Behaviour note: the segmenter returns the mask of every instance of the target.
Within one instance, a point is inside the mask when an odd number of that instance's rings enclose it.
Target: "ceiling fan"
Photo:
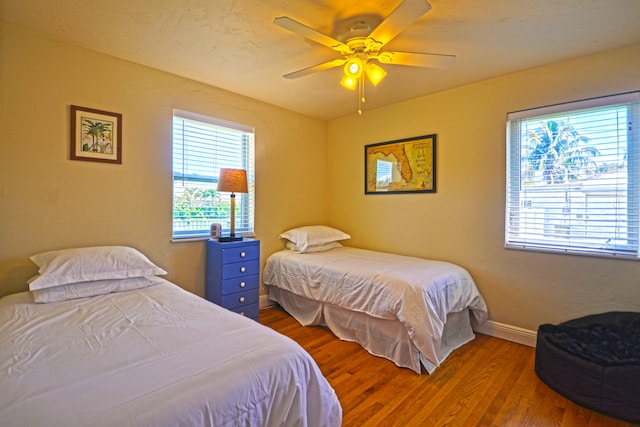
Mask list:
[[[355,89],[359,84],[360,88],[359,103],[364,101],[364,83],[363,72],[375,87],[387,74],[385,70],[373,61],[383,64],[398,65],[443,69],[448,68],[455,62],[456,56],[450,55],[424,53],[400,52],[381,49],[406,28],[416,21],[432,8],[427,0],[403,0],[378,26],[372,29],[370,24],[365,21],[356,21],[342,41],[322,33],[286,16],[278,17],[273,20],[275,24],[310,40],[330,48],[341,54],[342,58],[336,59],[283,75],[288,79],[294,79],[308,75],[312,73],[337,67],[344,66],[344,73],[341,84],[348,89]],[[361,108],[357,111],[361,114]]]

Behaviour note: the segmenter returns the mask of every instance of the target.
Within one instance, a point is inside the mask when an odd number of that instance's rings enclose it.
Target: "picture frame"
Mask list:
[[[436,134],[426,135],[366,145],[364,149],[365,163],[365,194],[436,193]]]
[[[122,164],[122,114],[89,108],[71,105],[70,130],[70,160],[77,160],[118,164]]]

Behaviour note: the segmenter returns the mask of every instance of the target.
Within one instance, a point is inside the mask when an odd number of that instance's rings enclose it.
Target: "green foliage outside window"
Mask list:
[[[547,184],[560,184],[585,178],[601,172],[594,158],[600,154],[597,148],[590,144],[591,138],[581,135],[573,126],[566,122],[557,122],[550,119],[528,135],[528,153],[522,157],[527,162],[524,170],[523,183],[528,186],[539,182],[541,172],[543,182]]]
[[[228,202],[223,202],[220,194],[215,191],[210,189],[206,190],[195,188],[186,188],[183,194],[176,198],[174,202],[174,218],[181,220],[212,220],[229,218],[230,213],[230,206]]]

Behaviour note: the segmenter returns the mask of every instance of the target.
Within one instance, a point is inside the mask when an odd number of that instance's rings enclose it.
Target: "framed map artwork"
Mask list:
[[[436,134],[410,138],[373,144],[365,146],[365,194],[394,194],[411,192],[436,193]]]
[[[70,137],[70,160],[79,160],[122,164],[122,114],[71,105]]]

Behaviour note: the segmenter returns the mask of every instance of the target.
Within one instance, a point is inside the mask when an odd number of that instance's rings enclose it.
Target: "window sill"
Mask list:
[[[173,238],[169,241],[172,243],[183,243],[199,241],[207,241],[211,238],[208,236],[200,236],[198,237]],[[254,233],[247,233],[245,234],[241,234],[242,237],[247,238],[255,239],[256,238]]]

